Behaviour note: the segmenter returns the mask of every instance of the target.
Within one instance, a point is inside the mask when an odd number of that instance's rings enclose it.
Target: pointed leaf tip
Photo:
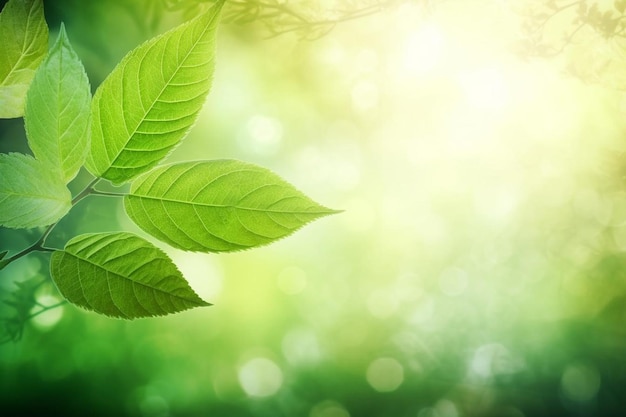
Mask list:
[[[149,234],[179,249],[206,252],[224,252],[241,250],[268,244],[291,234],[309,222],[337,212],[319,205],[273,172],[255,165],[234,160],[215,160],[180,163],[161,166],[139,177],[132,183],[130,193],[124,198],[124,205],[127,213],[133,221]]]
[[[48,165],[51,171],[56,172],[63,182],[69,183],[78,173],[85,160],[89,145],[89,126],[91,94],[89,82],[84,68],[80,59],[72,47],[62,24],[59,34],[47,57],[37,70],[27,95],[24,119],[29,145],[37,159]]]
[[[139,46],[127,54],[96,91],[92,104],[92,136],[91,149],[85,166],[93,175],[121,184],[150,169],[169,154],[183,139],[195,122],[211,87],[215,61],[215,39],[222,1],[199,16]]]

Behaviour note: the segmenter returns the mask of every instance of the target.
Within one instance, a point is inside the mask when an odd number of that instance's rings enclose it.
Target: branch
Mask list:
[[[29,315],[29,316],[25,317],[24,321],[26,321],[41,314],[45,312],[61,306],[67,303],[66,299],[55,304],[47,306],[44,306],[40,305],[42,308],[36,312]]]

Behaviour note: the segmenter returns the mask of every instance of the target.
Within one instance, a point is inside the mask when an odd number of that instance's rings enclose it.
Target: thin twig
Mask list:
[[[67,303],[67,301],[63,300],[56,304],[55,304],[48,306],[42,306],[42,309],[37,311],[38,312],[33,313],[26,317],[25,317],[24,321],[30,320],[31,319],[45,312],[59,307]]]

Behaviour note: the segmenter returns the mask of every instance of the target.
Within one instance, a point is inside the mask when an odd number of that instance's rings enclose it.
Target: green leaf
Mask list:
[[[29,144],[36,158],[58,171],[67,184],[76,176],[86,157],[89,141],[89,126],[91,93],[88,79],[81,61],[70,45],[63,24],[60,33],[48,56],[39,67],[27,95],[25,111],[25,125]]]
[[[200,16],[140,46],[129,53],[105,80],[97,90],[92,103],[92,135],[91,150],[85,167],[93,174],[120,184],[150,169],[166,156],[184,137],[195,121],[209,91],[214,68],[215,34],[223,1],[220,1]]]
[[[129,194],[124,199],[124,206],[131,219],[149,234],[177,248],[193,251],[235,251],[267,244],[290,234],[310,221],[336,212],[318,204],[273,173],[265,168],[234,160],[216,160],[173,164],[159,167],[133,181]]]
[[[43,4],[41,0],[10,0],[0,13],[0,118],[12,118],[21,117],[24,113],[24,103],[26,94],[39,64],[46,54],[48,47],[48,28],[44,17]]]
[[[54,175],[50,175],[49,168],[44,164],[30,156],[17,153],[0,154],[0,226],[15,228],[29,228],[49,225],[57,221],[65,215],[71,208],[71,195],[65,184]]]
[[[63,251],[53,252],[51,259],[51,275],[62,295],[70,302],[81,307],[104,315],[128,319],[165,315],[189,309],[194,307],[210,305],[198,297],[173,263],[161,250],[138,236],[123,232],[84,234],[70,240]]]

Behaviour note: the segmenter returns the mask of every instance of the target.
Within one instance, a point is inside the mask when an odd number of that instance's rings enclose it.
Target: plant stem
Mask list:
[[[96,184],[100,181],[100,178],[96,178],[90,182],[84,189],[73,198],[71,202],[72,206],[76,205],[81,200],[94,192],[94,188]]]
[[[107,196],[118,197],[123,197],[127,195],[126,193],[119,193],[113,192],[99,191],[101,190],[92,189],[92,190],[90,194],[95,195]]]
[[[25,318],[25,321],[37,316],[45,312],[59,307],[66,304],[68,302],[65,300],[55,304],[47,306],[41,306],[42,308],[36,312],[31,314]]]
[[[55,250],[53,249],[42,246],[45,240],[52,230],[56,225],[56,222],[55,224],[50,225],[42,235],[35,243],[18,253],[10,257],[3,261],[3,267],[18,259],[32,252],[36,251],[51,252]]]

